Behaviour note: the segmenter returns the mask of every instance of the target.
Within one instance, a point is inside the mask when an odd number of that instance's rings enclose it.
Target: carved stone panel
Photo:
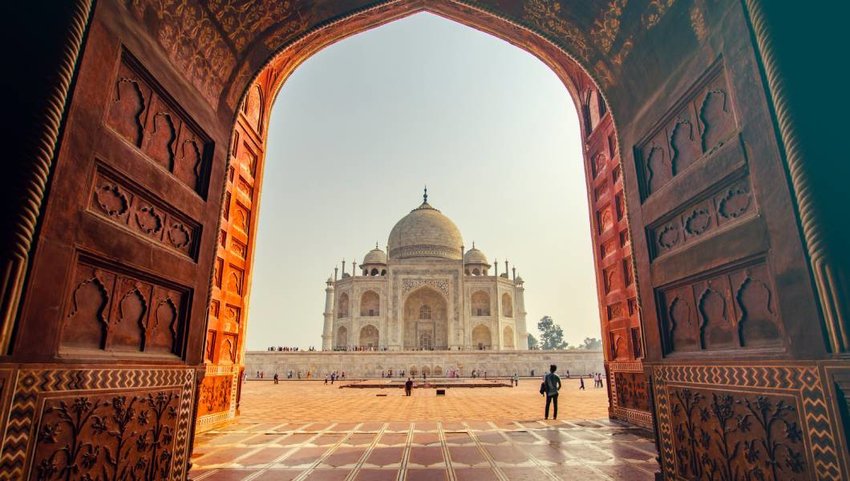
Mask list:
[[[116,133],[144,152],[151,161],[159,165],[201,196],[205,196],[208,185],[207,173],[211,148],[211,141],[156,82],[140,63],[125,52],[114,85],[114,90],[106,122]]]
[[[169,479],[173,468],[180,388],[135,394],[127,393],[61,397],[48,399],[43,405],[40,424],[33,456],[34,479],[41,481],[73,479],[89,480],[100,479],[125,479],[156,480]]]
[[[11,421],[4,433],[0,470],[9,479],[64,480],[68,479],[91,480],[179,480],[185,477],[195,378],[192,369],[133,369],[88,369],[22,370],[17,373],[9,416]]]
[[[703,79],[696,84],[691,90],[663,119],[645,138],[636,148],[637,169],[642,178],[642,196],[646,199],[708,153],[722,145],[737,130],[737,123],[733,109],[731,94],[726,79],[726,72],[722,61],[716,64]]]
[[[767,266],[762,260],[754,264],[736,268],[723,274],[664,289],[659,294],[659,318],[664,321],[665,352],[704,350],[735,349],[743,347],[782,347],[783,338],[776,301]]]
[[[645,375],[641,372],[615,372],[613,374],[618,406],[629,409],[634,409],[644,411],[649,411],[649,401]]]
[[[228,375],[226,376],[206,376],[202,382],[198,407],[198,415],[201,416],[212,413],[217,413],[226,411],[230,408],[231,390],[231,384],[234,376]]]
[[[171,287],[136,273],[127,273],[84,259],[77,264],[75,278],[66,302],[67,306],[61,344],[64,349],[104,350],[117,352],[161,354],[171,356],[181,356],[182,340],[185,333],[185,317],[184,306],[189,296],[188,289]]]
[[[181,253],[195,259],[197,252],[197,246],[201,229],[198,223],[190,220],[173,208],[158,200],[138,187],[128,185],[127,181],[119,180],[119,176],[98,168],[88,210],[126,229],[139,233],[156,244]]]
[[[649,228],[649,244],[654,258],[676,250],[715,233],[719,228],[756,215],[757,211],[751,190],[749,177],[733,181],[723,183],[701,199],[674,210],[671,214],[666,216]]]
[[[745,481],[762,479],[774,481],[797,480],[841,480],[834,424],[829,411],[822,381],[817,368],[791,365],[751,365],[745,366],[659,366],[654,369],[656,403],[662,463],[666,479],[683,480],[716,480]]]

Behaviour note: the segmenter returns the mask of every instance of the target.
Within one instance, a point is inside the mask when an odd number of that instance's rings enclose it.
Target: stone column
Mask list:
[[[516,349],[527,350],[528,334],[526,323],[526,312],[524,306],[524,289],[522,279],[515,285],[515,335],[517,336],[516,343]]]
[[[324,313],[324,322],[322,338],[322,350],[329,351],[333,349],[333,328],[334,306],[334,288],[332,280],[328,278],[326,290],[326,303]]]

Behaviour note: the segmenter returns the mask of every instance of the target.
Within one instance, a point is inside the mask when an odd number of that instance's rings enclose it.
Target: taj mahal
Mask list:
[[[422,203],[396,223],[389,235],[386,253],[377,246],[365,255],[361,264],[352,263],[349,274],[343,260],[341,276],[337,267],[333,277],[327,280],[322,345],[324,351],[460,351],[479,350],[510,351],[527,349],[527,336],[523,281],[505,260],[504,269],[500,274],[497,260],[492,265],[485,254],[474,246],[465,252],[461,233],[453,221],[429,204],[426,188]]]

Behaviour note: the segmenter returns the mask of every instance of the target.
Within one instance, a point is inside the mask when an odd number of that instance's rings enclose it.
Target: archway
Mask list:
[[[372,317],[380,315],[380,297],[376,292],[369,290],[362,294],[360,302],[360,315],[365,316]]]
[[[339,298],[337,305],[337,318],[348,318],[350,315],[350,304],[349,297],[347,293],[343,293]]]
[[[403,314],[403,348],[417,350],[447,349],[448,342],[447,301],[441,293],[429,287],[422,287],[410,293],[404,301]]]
[[[502,312],[505,317],[513,317],[513,302],[511,297],[509,293],[504,293],[501,298],[502,308]]]
[[[337,331],[336,345],[335,348],[339,350],[343,350],[347,349],[349,345],[349,341],[348,330],[345,326],[340,326]]]
[[[370,350],[378,349],[379,343],[379,332],[377,328],[370,324],[361,328],[359,338],[359,345],[361,349]]]
[[[515,347],[514,330],[509,326],[505,326],[503,330],[503,344],[505,348],[511,349]]]
[[[472,343],[475,348],[481,350],[488,350],[492,348],[492,338],[490,328],[482,324],[480,324],[472,329]]]
[[[488,293],[484,291],[476,291],[471,297],[471,308],[473,316],[490,316],[490,297]]]
[[[45,63],[60,65],[60,73],[34,88],[39,121],[26,138],[27,160],[10,165],[12,214],[3,226],[13,253],[4,259],[2,342],[9,379],[24,379],[5,399],[53,399],[54,394],[100,399],[108,393],[166,394],[176,415],[168,427],[177,431],[173,478],[183,475],[198,375],[206,339],[216,344],[212,357],[221,357],[220,343],[235,342],[237,361],[232,367],[213,358],[198,389],[200,405],[222,391],[236,393],[243,342],[244,300],[250,287],[250,254],[262,164],[263,125],[238,110],[240,102],[255,85],[266,104],[289,72],[311,53],[345,36],[426,9],[498,36],[539,56],[564,79],[587,123],[588,196],[593,199],[594,239],[606,348],[624,344],[626,360],[606,363],[616,394],[622,385],[643,393],[631,406],[612,405],[612,415],[639,422],[649,398],[657,402],[665,477],[698,477],[700,465],[677,465],[676,455],[699,460],[696,440],[674,436],[677,427],[691,422],[681,396],[697,393],[696,409],[709,415],[704,433],[721,432],[723,420],[712,418],[708,399],[727,395],[734,410],[753,402],[793,401],[800,409],[782,414],[803,433],[790,437],[802,477],[841,478],[848,474],[837,400],[846,395],[846,283],[846,266],[830,261],[824,219],[819,219],[808,179],[815,163],[802,161],[761,1],[649,2],[639,5],[599,2],[579,9],[561,8],[561,2],[499,2],[477,7],[448,0],[403,0],[370,6],[345,2],[315,10],[306,2],[290,2],[285,10],[251,9],[251,21],[227,4],[179,8],[168,2],[106,2],[78,2],[54,15],[68,15]],[[78,309],[69,300],[96,279],[107,292],[82,291],[97,308],[106,299],[122,299],[135,288],[151,308],[170,298],[178,314],[172,332],[152,331],[143,336],[173,339],[170,352],[112,348],[112,331],[87,330],[92,339],[70,339],[77,313],[99,316],[83,324],[118,322],[114,310]],[[41,462],[45,440],[28,430],[42,414],[16,404],[5,406],[17,427],[4,430],[5,467],[15,478]],[[726,342],[676,342],[695,337],[706,316],[733,336]],[[231,419],[236,413],[228,395],[227,400],[198,422],[203,428]],[[235,117],[241,140],[233,139],[234,169],[228,170],[227,137]],[[748,468],[747,462],[709,451],[705,461]],[[635,265],[634,283],[620,269]],[[271,52],[281,53],[258,77]],[[763,372],[776,372],[789,382],[781,384]],[[73,369],[75,383],[47,382],[67,378]],[[773,327],[734,330],[749,323]],[[620,137],[611,136],[616,115]],[[631,358],[644,352],[646,364]]]

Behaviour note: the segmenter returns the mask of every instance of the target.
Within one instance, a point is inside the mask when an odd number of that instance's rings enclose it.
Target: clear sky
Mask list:
[[[427,184],[430,204],[457,223],[467,248],[474,242],[492,260],[497,257],[502,272],[506,258],[525,281],[528,331],[537,336],[536,322],[547,314],[564,328],[565,338],[573,345],[600,334],[587,201],[577,111],[564,85],[548,67],[526,52],[496,38],[424,12],[344,40],[317,53],[296,70],[282,88],[272,110],[260,210],[250,305],[247,347],[251,350],[277,345],[321,348],[325,281],[344,257],[348,272],[378,242],[383,250],[393,224],[422,202],[422,187]]]

